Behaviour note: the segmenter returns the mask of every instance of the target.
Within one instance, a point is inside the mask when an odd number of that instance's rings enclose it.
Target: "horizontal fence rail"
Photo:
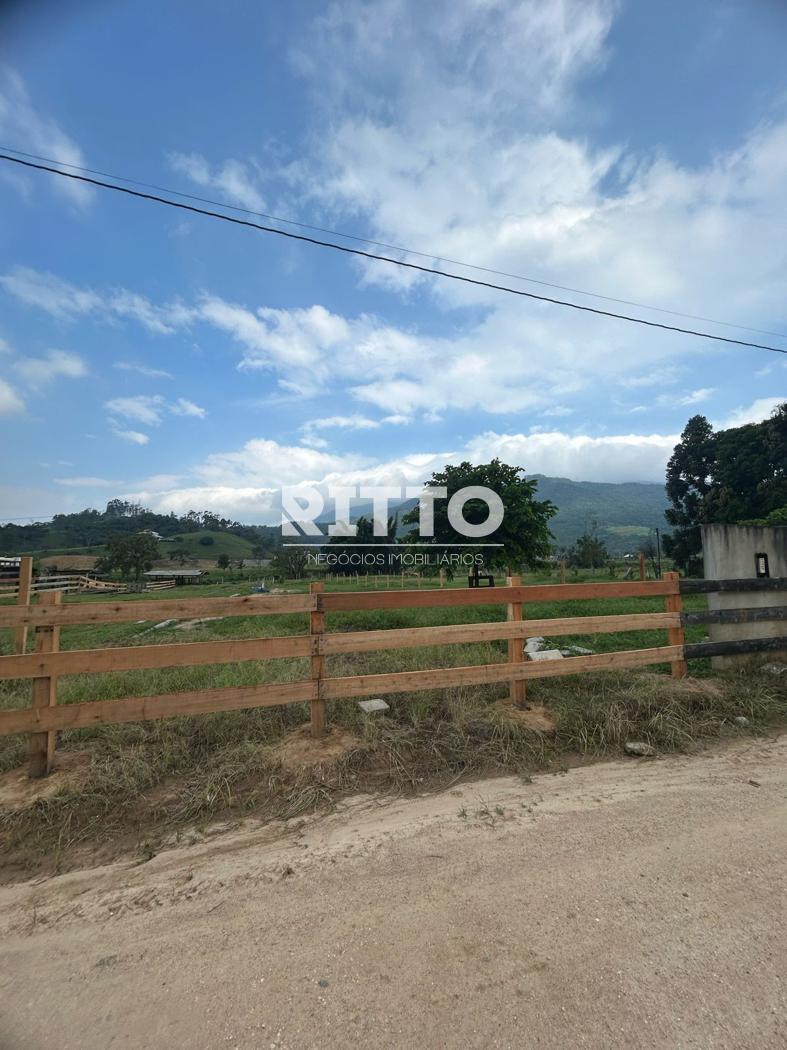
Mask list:
[[[778,591],[787,589],[787,578],[769,577],[767,578],[755,578],[715,580],[684,579],[680,581],[680,594],[697,594],[727,592],[743,592]]]
[[[681,622],[685,625],[722,624],[734,624],[769,621],[777,621],[787,619],[787,606],[773,606],[769,607],[758,607],[738,609],[727,609],[698,612],[682,613]]]
[[[516,576],[506,586],[486,589],[424,589],[404,591],[324,593],[322,584],[312,584],[308,594],[62,603],[60,593],[50,591],[16,606],[0,607],[0,627],[35,629],[36,652],[0,657],[0,680],[32,679],[34,700],[31,708],[0,711],[0,735],[19,732],[31,733],[31,774],[39,775],[50,770],[56,731],[113,723],[307,702],[311,704],[313,733],[323,735],[327,719],[327,700],[491,683],[509,683],[511,700],[523,706],[527,679],[670,662],[675,675],[684,673],[679,587],[676,576],[659,581],[523,586]],[[57,682],[62,676],[269,660],[282,658],[310,659],[311,674],[307,680],[57,705]],[[161,624],[202,616],[242,617],[292,614],[308,616],[308,633],[217,641],[154,644],[60,651],[59,634],[61,627],[138,622]],[[327,656],[404,648],[491,642],[508,642],[508,659],[499,663],[331,678],[325,673]],[[335,613],[395,609],[485,607],[506,606],[508,619],[480,623],[379,630],[325,631],[326,616]],[[525,661],[522,642],[528,637],[639,631],[665,630],[671,644],[653,648],[571,657],[554,661]],[[523,609],[534,602],[662,596],[667,606],[664,612],[523,619]]]
[[[681,619],[683,625],[701,625],[733,627],[737,625],[779,623],[787,619],[787,604],[715,609],[683,613]],[[761,653],[778,652],[787,652],[787,635],[771,635],[754,639],[749,637],[723,638],[685,645],[686,659],[744,656]],[[738,579],[680,580],[680,594],[696,594],[753,595],[748,601],[757,601],[757,595],[769,596],[773,593],[787,591],[787,578],[780,577]]]
[[[747,639],[731,639],[690,644],[685,646],[686,658],[698,658],[720,656],[729,656],[776,651],[787,651],[787,636],[775,636],[767,638]]]
[[[684,614],[680,599],[686,583],[670,572],[662,581],[648,581],[522,586],[518,577],[511,577],[507,586],[484,589],[432,589],[324,593],[322,584],[311,584],[309,594],[207,598],[75,601],[63,605],[60,592],[47,591],[16,606],[0,607],[0,627],[35,631],[35,652],[0,657],[0,680],[32,679],[32,706],[0,712],[0,735],[29,732],[31,741],[30,775],[42,775],[50,770],[57,731],[124,722],[310,702],[313,734],[320,737],[326,730],[328,700],[507,682],[511,703],[525,706],[527,680],[669,663],[674,677],[686,674],[686,659],[723,653],[769,651],[787,646],[785,637],[684,645],[685,624],[750,622],[785,619],[783,607]],[[302,680],[57,705],[57,682],[61,676],[284,659],[303,659],[310,676]],[[61,627],[138,622],[162,624],[201,617],[250,617],[303,615],[303,633],[198,642],[152,644],[60,651]],[[498,663],[334,677],[326,673],[326,657],[343,654],[496,641],[508,642],[508,658]],[[507,619],[478,623],[406,628],[326,631],[326,616],[345,612],[429,608],[493,607],[505,604]],[[538,661],[526,659],[522,643],[526,637],[603,634],[646,630],[666,631],[667,645]],[[623,598],[661,597],[665,611],[527,619],[527,606],[533,603]],[[729,591],[740,581],[692,581]]]
[[[66,626],[85,624],[105,624],[140,621],[162,621],[166,619],[190,619],[205,615],[236,616],[250,616],[309,612],[316,607],[314,597],[310,595],[252,595],[233,598],[208,597],[204,598],[134,600],[72,604],[59,606],[39,605],[24,605],[0,607],[0,627],[57,625]]]
[[[87,591],[106,592],[117,592],[126,590],[126,585],[118,583],[96,579],[80,574],[69,574],[38,577],[30,580],[29,589],[29,594],[39,594],[48,590],[58,590],[64,593],[71,593]],[[0,583],[0,598],[11,598],[18,597],[20,592],[20,582]]]

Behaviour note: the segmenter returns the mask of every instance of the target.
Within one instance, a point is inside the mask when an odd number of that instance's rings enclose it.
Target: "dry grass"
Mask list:
[[[626,740],[646,740],[661,752],[690,751],[717,737],[764,731],[787,720],[787,689],[783,680],[767,675],[730,675],[716,679],[673,680],[665,675],[649,673],[606,673],[572,678],[542,680],[528,686],[532,701],[546,704],[557,717],[557,733],[548,735],[528,730],[507,717],[497,702],[506,690],[500,686],[449,689],[390,698],[391,710],[384,716],[365,717],[351,700],[331,705],[331,722],[359,741],[335,761],[294,770],[281,763],[280,744],[307,719],[306,705],[115,726],[64,734],[61,748],[87,750],[91,758],[83,776],[54,795],[18,811],[0,811],[0,825],[9,872],[38,868],[63,869],[76,863],[97,862],[121,851],[139,849],[143,857],[151,855],[165,838],[193,833],[211,820],[238,817],[251,812],[263,820],[284,819],[333,804],[341,795],[363,791],[406,792],[442,786],[461,777],[513,773],[525,776],[539,770],[558,769],[582,759],[621,754]],[[735,724],[740,715],[749,719],[745,728]]]
[[[601,756],[621,754],[626,739],[646,740],[662,752],[687,751],[721,735],[757,732],[787,721],[787,683],[782,676],[744,674],[710,679],[708,662],[692,662],[692,679],[674,682],[662,667],[649,672],[604,673],[529,682],[528,696],[558,717],[554,735],[538,733],[510,718],[499,702],[508,690],[503,685],[439,690],[387,698],[391,706],[386,716],[364,717],[353,700],[330,703],[330,722],[356,743],[331,762],[297,768],[282,759],[281,744],[309,719],[307,704],[66,731],[59,736],[58,754],[83,756],[78,777],[61,776],[61,789],[23,808],[0,808],[0,833],[5,871],[12,873],[39,867],[56,870],[137,849],[146,857],[172,836],[190,836],[211,820],[233,818],[252,812],[262,820],[292,817],[333,803],[343,794],[361,791],[406,792],[444,785],[459,778],[504,773],[527,774]],[[58,702],[65,703],[308,678],[308,660],[273,661],[63,677],[59,683]],[[293,634],[306,630],[305,616],[226,618],[187,632],[170,629],[148,633],[149,623],[73,627],[62,630],[61,647],[67,649]],[[477,664],[506,660],[506,642],[491,642],[328,657],[327,674],[334,676]],[[505,617],[504,605],[335,614],[328,617],[330,631],[373,629],[489,621]],[[529,617],[656,611],[664,609],[663,598],[527,604]],[[599,652],[665,644],[663,630],[560,638],[556,645],[580,644]],[[0,738],[0,776],[25,762],[27,739],[21,736]],[[0,708],[28,706],[30,681],[0,681]],[[244,588],[232,585],[161,592],[164,598],[231,593]],[[0,652],[9,651],[11,632],[0,632]],[[700,640],[704,628],[689,628],[686,640]],[[687,600],[688,608],[703,607],[701,597]],[[738,715],[749,719],[745,728],[734,723]]]

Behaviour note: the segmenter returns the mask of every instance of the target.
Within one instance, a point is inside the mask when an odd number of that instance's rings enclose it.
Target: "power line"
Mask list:
[[[533,300],[561,306],[583,312],[639,324],[644,326],[729,344],[760,349],[787,355],[786,349],[680,327],[576,303],[436,269],[320,239],[279,229],[152,194],[143,192],[91,177],[68,172],[43,164],[0,153],[0,159],[29,168],[48,172],[69,179],[108,189],[140,199],[152,201],[191,213],[202,215],[289,239],[339,251],[346,254],[369,259],[428,274]]]
[[[72,164],[55,159],[14,149],[0,145],[0,149],[7,153],[114,180],[199,202],[296,227],[370,245],[388,250],[494,275],[521,281],[621,305],[630,306],[663,314],[783,339],[787,339],[787,334],[752,327],[606,295],[542,280],[421,251],[371,239],[321,226],[310,224],[204,197],[87,167]]]

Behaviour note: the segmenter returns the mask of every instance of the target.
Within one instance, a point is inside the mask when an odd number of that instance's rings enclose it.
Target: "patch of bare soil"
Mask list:
[[[554,1050],[577,1046],[610,1050],[671,1047],[733,1047],[737,1050],[782,1050],[787,1016],[782,962],[786,932],[784,912],[775,907],[787,873],[787,851],[784,837],[787,738],[749,739],[699,757],[672,756],[649,763],[615,761],[526,782],[510,777],[457,785],[440,794],[409,798],[349,798],[328,815],[261,826],[253,821],[183,849],[163,851],[142,865],[126,861],[0,889],[0,1046],[95,1050],[122,1045],[193,1050],[366,1046],[402,1050],[418,1046],[468,1050],[528,1046]]]
[[[365,746],[361,740],[348,731],[336,726],[330,727],[325,737],[318,739],[312,737],[310,724],[307,723],[290,733],[276,748],[274,753],[285,771],[295,773],[304,768],[309,768],[317,765],[332,764],[339,758],[357,748]]]
[[[64,788],[75,788],[86,778],[90,763],[90,755],[86,750],[56,753],[53,769],[49,776],[36,779],[29,779],[27,766],[8,771],[0,776],[0,809],[11,811],[23,810],[40,800],[50,798]]]
[[[503,700],[498,705],[505,717],[530,730],[552,735],[556,732],[557,726],[555,715],[542,705],[533,704],[525,708],[516,707],[510,700]]]

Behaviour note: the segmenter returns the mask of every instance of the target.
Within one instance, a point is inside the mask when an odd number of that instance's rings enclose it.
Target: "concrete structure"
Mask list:
[[[764,576],[787,579],[787,526],[709,525],[701,527],[705,579],[753,579]],[[728,591],[708,594],[708,610],[787,606],[787,591],[767,590],[760,592],[740,592]],[[756,638],[778,637],[784,633],[784,620],[734,624],[714,624],[709,627],[710,641],[720,641]],[[712,661],[714,668],[732,667],[752,660],[763,659],[754,655],[713,657]],[[787,660],[787,651],[768,653],[768,660]]]

